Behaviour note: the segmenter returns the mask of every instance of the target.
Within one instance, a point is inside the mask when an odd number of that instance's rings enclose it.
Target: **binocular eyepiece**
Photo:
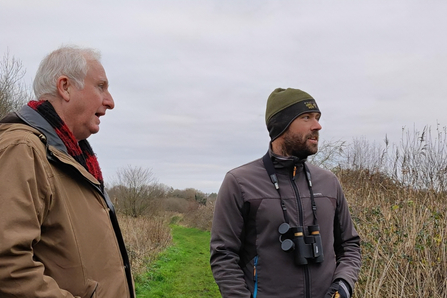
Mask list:
[[[304,235],[303,226],[292,227],[287,223],[283,223],[279,226],[278,230],[280,234],[279,240],[281,244],[281,249],[286,252],[294,250],[294,261],[296,265],[304,265],[308,264],[308,260],[311,260],[316,263],[321,263],[324,259],[321,237],[319,230],[319,226],[317,225],[308,226],[308,236]]]

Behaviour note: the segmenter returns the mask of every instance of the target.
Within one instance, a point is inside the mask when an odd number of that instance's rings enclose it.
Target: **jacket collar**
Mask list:
[[[302,168],[304,163],[307,159],[301,159],[297,157],[293,156],[291,156],[287,157],[278,155],[274,153],[270,144],[269,149],[269,154],[273,162],[275,169],[281,170],[279,169],[289,170],[293,169],[296,165],[297,168]]]
[[[38,112],[34,110],[30,107],[26,105],[21,108],[20,110],[16,112],[16,115],[27,124],[32,127],[36,129],[45,135],[48,144],[65,153],[68,154],[66,147],[62,141],[56,133],[54,129]]]
[[[28,106],[24,106],[18,111],[14,113],[21,120],[31,127],[37,130],[44,135],[46,139],[43,143],[46,143],[47,149],[47,159],[54,159],[54,156],[58,160],[77,169],[81,174],[96,186],[101,193],[104,192],[97,186],[101,183],[92,175],[80,164],[73,159],[68,153],[67,149],[65,145],[56,133],[53,127],[35,110]]]

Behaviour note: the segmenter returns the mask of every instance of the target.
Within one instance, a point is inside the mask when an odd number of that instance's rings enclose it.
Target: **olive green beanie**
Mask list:
[[[271,140],[272,141],[274,140],[284,133],[291,123],[299,116],[304,113],[316,112],[321,113],[315,101],[312,96],[302,90],[289,88],[288,89],[276,88],[270,95],[267,101],[265,119]]]

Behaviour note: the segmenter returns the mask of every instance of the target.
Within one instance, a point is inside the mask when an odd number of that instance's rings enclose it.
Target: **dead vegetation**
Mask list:
[[[444,179],[447,173],[446,138],[446,130],[438,128],[436,136],[432,137],[428,127],[421,132],[415,131],[411,134],[404,130],[401,144],[391,146],[386,139],[385,146],[369,143],[364,140],[356,140],[351,144],[341,143],[337,146],[327,147],[334,152],[325,152],[322,159],[314,158],[314,162],[333,171],[339,178],[350,206],[352,216],[357,230],[361,237],[363,263],[358,282],[355,289],[354,297],[368,298],[373,297],[420,297],[447,298],[447,191]],[[135,272],[141,272],[157,253],[165,248],[170,242],[169,224],[173,222],[210,231],[214,205],[212,199],[200,204],[191,194],[188,198],[168,196],[163,198],[156,214],[134,218],[128,217],[120,217]]]

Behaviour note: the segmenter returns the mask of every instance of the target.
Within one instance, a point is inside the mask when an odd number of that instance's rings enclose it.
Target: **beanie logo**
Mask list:
[[[304,102],[305,106],[309,109],[318,109],[318,108],[315,102],[313,101],[307,101],[309,102]]]

